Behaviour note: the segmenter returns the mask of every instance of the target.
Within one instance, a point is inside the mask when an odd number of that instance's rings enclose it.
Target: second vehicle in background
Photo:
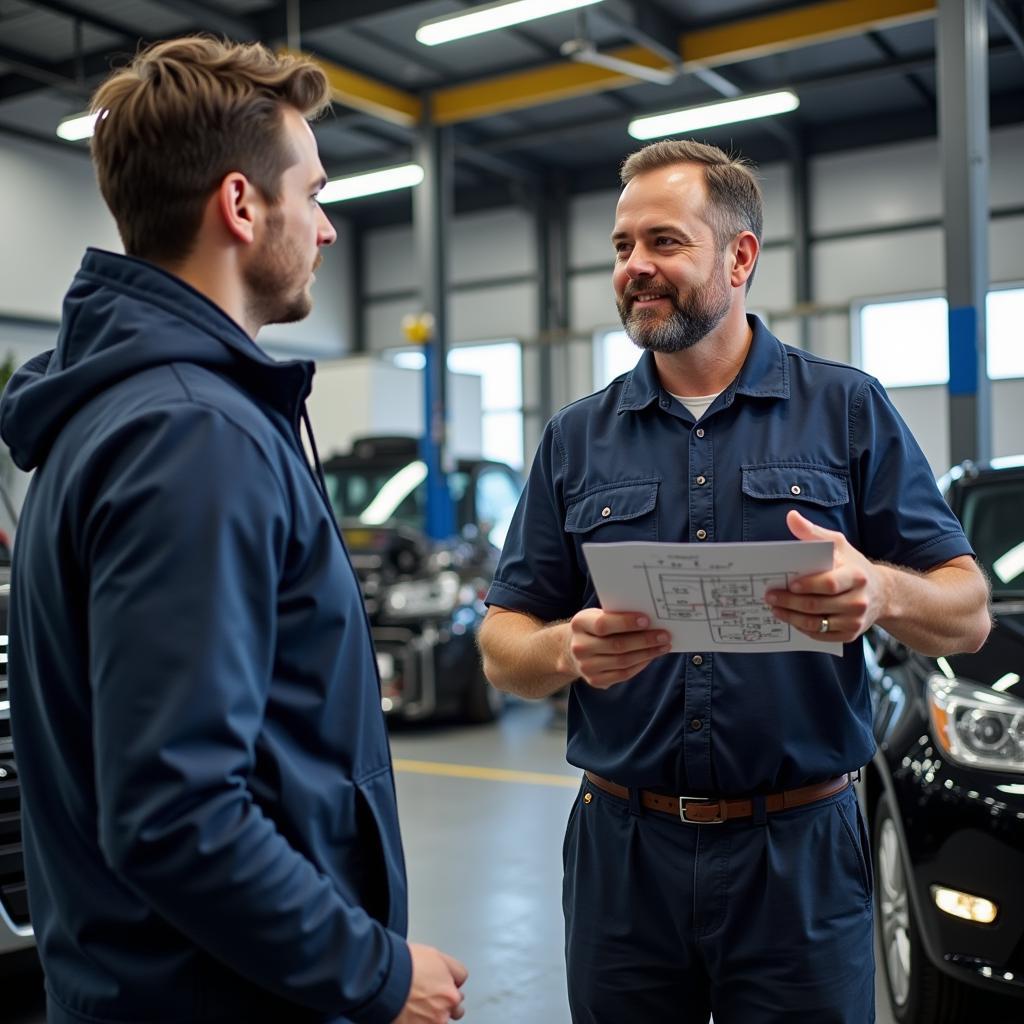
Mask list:
[[[329,458],[323,466],[330,497],[360,580],[376,649],[382,687],[382,706],[386,714],[411,721],[450,714],[475,722],[491,721],[502,711],[504,696],[484,679],[476,646],[476,630],[486,611],[483,601],[522,487],[520,474],[506,464],[480,459],[460,459],[447,479],[455,511],[456,535],[446,542],[431,541],[426,534],[426,466],[419,456],[417,440],[404,437],[374,437],[355,440],[350,453]]]

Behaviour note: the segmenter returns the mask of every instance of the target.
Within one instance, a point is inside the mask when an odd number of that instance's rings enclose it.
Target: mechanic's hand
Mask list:
[[[410,992],[402,1011],[392,1024],[448,1024],[449,1020],[460,1020],[463,1016],[463,994],[460,990],[468,975],[468,971],[462,963],[432,947],[409,942],[408,946],[412,960],[412,982]]]
[[[834,564],[830,571],[800,577],[791,583],[788,589],[767,591],[765,597],[776,617],[815,639],[825,642],[849,643],[858,638],[883,615],[887,597],[885,567],[875,565],[850,544],[841,533],[823,528],[808,520],[795,510],[790,510],[785,518],[789,529],[798,540],[828,540],[834,543]],[[828,632],[822,632],[820,626],[825,618],[828,623]]]
[[[605,689],[634,677],[655,658],[668,653],[672,647],[670,634],[662,630],[650,630],[648,616],[632,613],[609,613],[597,607],[579,611],[570,621],[565,654],[570,671],[592,687]]]

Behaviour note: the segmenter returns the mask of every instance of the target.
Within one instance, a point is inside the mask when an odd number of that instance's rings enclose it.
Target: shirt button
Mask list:
[[[602,509],[601,514],[602,517],[606,518],[611,515],[612,509],[607,506]]]
[[[690,724],[692,730],[697,731],[702,728],[702,720],[698,718],[692,719]]]
[[[706,476],[700,475],[696,477],[696,484],[699,486],[703,486],[706,482]]]
[[[705,434],[704,428],[697,428],[695,432],[698,438],[703,438]]]
[[[707,536],[706,530],[702,529],[698,529],[696,532],[696,536],[698,540],[705,540]]]
[[[791,493],[795,496],[801,494],[801,487],[795,484],[790,487]]]
[[[663,398],[660,403],[662,408],[668,408],[670,403],[667,398]]]
[[[698,654],[693,656],[691,660],[693,665],[697,666],[701,666],[703,663],[703,659],[701,655]]]

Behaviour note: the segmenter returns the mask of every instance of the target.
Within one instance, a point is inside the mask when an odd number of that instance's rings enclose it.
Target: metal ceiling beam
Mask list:
[[[936,16],[937,0],[826,0],[817,3],[802,4],[793,9],[684,33],[679,37],[679,49],[685,68],[695,65],[714,66],[762,57],[871,31]]]
[[[195,0],[150,0],[160,6],[180,14],[192,20],[194,24],[208,30],[218,32],[236,41],[248,41],[260,39],[259,27],[254,21],[225,12],[208,3]]]
[[[1012,13],[1001,0],[989,0],[988,9],[990,14],[1002,30],[1006,34],[1022,57],[1024,57],[1024,38],[1022,34],[1020,25]]]
[[[6,65],[17,75],[36,83],[35,88],[40,86],[54,88],[72,95],[89,97],[91,90],[82,83],[74,78],[73,74],[66,74],[67,65],[56,66],[52,65],[42,66],[34,64],[30,55],[0,45],[0,62]],[[8,98],[12,95],[17,95],[17,90],[8,95],[3,88],[4,79],[0,79],[0,99]],[[32,91],[30,88],[20,91]]]
[[[327,28],[338,27],[366,18],[409,6],[409,0],[345,0],[344,4],[336,0],[301,0],[299,7],[300,30],[303,34]],[[286,3],[280,3],[276,8],[252,13],[248,19],[259,29],[262,39],[284,37],[286,28]]]
[[[775,14],[751,18],[682,34],[677,42],[684,70],[713,67],[862,33],[870,30],[935,16],[936,0],[827,0]],[[635,84],[635,79],[617,72],[569,62],[479,80],[434,91],[431,98],[432,119],[438,124],[452,124]],[[675,65],[646,47],[633,45],[607,51],[611,56],[661,70],[672,69]]]
[[[313,54],[299,53],[285,49],[279,52],[314,57],[328,77],[334,101],[342,105],[367,113],[404,127],[410,127],[420,124],[423,114],[423,104],[417,96]]]
[[[523,72],[515,72],[436,90],[431,95],[431,115],[434,122],[440,124],[454,124],[496,114],[519,110],[545,103],[587,95],[637,83],[635,79],[620,72],[573,62],[562,62]],[[664,59],[639,46],[627,46],[608,51],[610,55],[627,61],[662,70],[671,67]]]
[[[48,11],[110,33],[120,37],[139,38],[143,35],[137,29],[124,23],[82,8],[75,4],[63,2],[59,0],[25,0],[30,6]]]

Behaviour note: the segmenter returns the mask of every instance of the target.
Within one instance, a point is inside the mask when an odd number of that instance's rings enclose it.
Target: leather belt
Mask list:
[[[640,802],[644,808],[671,815],[686,823],[697,824],[718,824],[732,819],[753,817],[754,801],[748,798],[728,799],[694,796],[672,796],[641,789]],[[848,787],[855,776],[847,773],[827,781],[763,796],[764,808],[769,813],[790,809],[819,801],[843,791]],[[627,801],[630,794],[627,788],[586,770],[585,776],[596,788]]]

